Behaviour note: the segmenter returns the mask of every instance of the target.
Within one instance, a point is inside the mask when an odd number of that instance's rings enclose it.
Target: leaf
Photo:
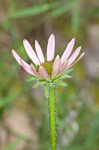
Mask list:
[[[66,83],[62,81],[58,81],[58,85],[60,86],[67,87],[68,86],[67,83]]]
[[[63,6],[58,5],[60,6],[56,9],[52,11],[51,15],[52,17],[56,17],[60,16],[65,13],[71,8],[73,7],[75,0],[69,0],[69,1],[64,3],[64,4],[61,5]]]
[[[42,13],[47,11],[54,6],[52,5],[54,4],[45,4],[37,6],[31,8],[27,8],[22,10],[17,10],[17,11],[12,13],[11,11],[11,14],[9,14],[8,18],[21,18],[25,17],[34,16]]]
[[[5,30],[6,30],[10,29],[12,24],[11,20],[8,19],[4,21],[2,25]]]
[[[74,6],[72,16],[72,28],[75,33],[77,32],[80,26],[80,15],[79,8],[76,6]],[[79,3],[75,4],[78,5],[78,4]]]
[[[83,146],[77,146],[73,145],[75,146],[65,146],[61,149],[64,150],[83,150],[82,147]]]
[[[68,70],[67,70],[61,74],[64,75],[69,75],[70,77],[69,73],[70,73],[74,70],[72,69]]]
[[[37,88],[38,86],[42,86],[47,83],[44,81],[37,81],[33,86],[33,88]]]
[[[33,86],[33,88],[37,88],[40,84],[39,80],[38,82],[36,82]]]
[[[63,79],[68,78],[72,78],[72,76],[67,73],[69,72],[64,72],[61,76],[60,74],[60,78]]]
[[[97,132],[99,131],[99,112],[96,113],[94,120],[92,121],[92,124],[89,133],[86,139],[86,146],[89,146],[92,147],[93,145],[96,145],[95,141],[96,142],[96,140],[98,136],[98,140],[99,140],[99,136]],[[95,143],[95,144],[94,144]]]
[[[67,78],[71,78],[73,77],[67,74],[63,74],[61,77],[61,79]]]
[[[34,76],[30,77],[25,81],[29,82],[37,80],[38,79]]]
[[[0,108],[1,108],[9,104],[15,99],[18,94],[19,93],[15,94],[9,94],[2,99],[0,101]]]
[[[24,139],[25,138],[19,137],[17,140],[7,146],[4,150],[15,150],[16,146],[20,144]]]
[[[94,17],[98,18],[99,16],[99,6],[97,6],[93,8],[90,8],[88,12],[88,16],[92,18],[93,17]]]

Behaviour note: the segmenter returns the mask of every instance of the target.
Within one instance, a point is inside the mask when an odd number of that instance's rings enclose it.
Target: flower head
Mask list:
[[[55,57],[54,58],[55,52],[55,36],[52,34],[51,34],[48,40],[47,51],[47,60],[45,60],[45,58],[43,54],[42,50],[38,42],[38,41],[35,40],[35,52],[33,49],[30,44],[27,40],[23,40],[23,43],[27,54],[31,60],[33,62],[30,64],[26,63],[16,52],[15,50],[12,50],[12,53],[14,57],[19,64],[21,66],[22,66],[25,71],[30,74],[34,76],[45,80],[52,79],[53,79],[60,75],[68,70],[83,57],[85,53],[83,51],[81,54],[81,47],[78,47],[74,52],[73,49],[75,43],[75,39],[73,38],[68,44],[64,52],[61,57],[58,55]]]

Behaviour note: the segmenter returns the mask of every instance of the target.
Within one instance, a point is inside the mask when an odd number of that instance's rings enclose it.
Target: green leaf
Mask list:
[[[24,139],[25,138],[19,137],[17,140],[7,146],[4,150],[15,150],[16,146],[20,144]]]
[[[60,4],[58,8],[52,11],[51,15],[52,17],[56,17],[60,16],[65,13],[71,8],[73,7],[75,0],[70,0],[66,2],[60,6]]]
[[[39,80],[38,82],[36,82],[33,86],[33,88],[37,88],[40,84]]]
[[[9,94],[2,99],[0,101],[0,108],[1,108],[9,104],[15,99],[18,94],[19,93],[15,94]]]
[[[99,6],[97,6],[93,8],[90,8],[88,12],[88,16],[92,18],[93,17],[94,17],[98,18],[99,16]]]
[[[97,112],[92,122],[92,124],[88,135],[86,139],[86,146],[91,147],[94,145],[96,145],[96,141],[98,145],[99,141],[99,135],[97,133],[99,130],[99,112]]]
[[[72,72],[73,70],[74,69],[69,69],[71,70],[68,70],[62,73],[64,74],[68,74]]]
[[[30,77],[25,81],[29,82],[37,80],[38,79],[34,76]]]
[[[25,17],[34,16],[42,13],[47,11],[54,6],[51,4],[42,4],[44,5],[36,6],[31,8],[27,8],[22,10],[17,10],[17,11],[12,13],[11,11],[11,14],[9,14],[8,18],[21,18]]]
[[[82,146],[77,146],[73,145],[75,146],[65,146],[61,149],[64,150],[82,150]]]
[[[58,81],[58,85],[60,86],[67,87],[68,86],[67,83],[66,83],[62,81]]]
[[[5,30],[6,30],[10,29],[12,24],[11,20],[8,19],[4,21],[2,25]]]
[[[80,26],[80,16],[79,7],[78,9],[76,5],[73,10],[72,17],[72,28],[75,33],[77,32]],[[78,5],[78,4],[79,3],[75,4]]]
[[[72,78],[72,76],[68,74],[70,72],[65,72],[59,77],[62,79],[68,78]],[[70,69],[70,71],[71,71],[71,70]]]
[[[33,88],[37,88],[38,86],[42,86],[47,83],[46,82],[46,81],[37,81],[33,86]]]
[[[70,78],[71,78],[73,77],[67,74],[63,74],[61,77],[61,79]]]

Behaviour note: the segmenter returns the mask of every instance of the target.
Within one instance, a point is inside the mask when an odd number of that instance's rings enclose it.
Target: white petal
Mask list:
[[[66,49],[61,57],[61,63],[63,64],[65,60],[69,58],[70,54],[71,54],[75,43],[75,39],[73,38],[68,44],[66,48]]]
[[[54,57],[55,49],[55,36],[52,34],[51,34],[48,40],[47,51],[47,61],[52,61]]]
[[[27,54],[32,61],[33,61],[35,65],[40,65],[40,63],[33,49],[30,44],[27,40],[23,40],[23,43]]]
[[[68,62],[67,66],[71,65],[75,60],[78,56],[80,52],[81,48],[82,47],[78,47],[75,51],[71,56],[68,61]]]
[[[85,52],[83,52],[78,58],[75,62],[68,66],[67,69],[68,69],[75,65],[85,54]]]
[[[52,77],[56,76],[59,72],[60,68],[60,62],[61,64],[59,55],[57,55],[54,61],[52,71]]]
[[[38,42],[38,41],[35,40],[35,47],[37,54],[38,57],[41,63],[44,63],[44,58],[41,47],[40,46]]]
[[[65,60],[65,61],[62,65],[61,63],[60,72],[64,72],[64,71],[66,68],[68,61],[69,60]]]
[[[21,58],[16,52],[15,50],[12,50],[12,53],[14,57],[19,64],[21,66],[22,66],[27,73],[34,75],[34,74],[29,64],[28,64],[22,59]]]
[[[31,66],[31,69],[35,75],[35,76],[39,77],[39,75],[37,71],[36,70],[35,66],[33,64],[29,65]]]
[[[48,79],[49,77],[49,76],[47,72],[43,66],[40,66],[39,69],[39,73],[41,78]]]

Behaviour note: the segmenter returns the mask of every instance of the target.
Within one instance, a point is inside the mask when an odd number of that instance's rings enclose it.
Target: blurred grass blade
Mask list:
[[[24,139],[23,137],[18,137],[15,141],[10,144],[8,144],[8,146],[3,150],[15,150],[16,146],[20,144]]]
[[[16,94],[10,94],[10,92],[7,96],[3,97],[0,101],[0,108],[4,107],[12,102],[18,95],[18,93]]]
[[[12,13],[13,12],[10,13],[8,17],[11,18],[21,18],[25,17],[34,16],[47,11],[55,5],[51,4],[42,4],[44,5],[36,6],[31,8],[27,8],[22,10],[18,10]]]
[[[79,29],[80,25],[80,15],[79,8],[75,6],[73,11],[72,14],[72,29],[75,34]]]
[[[74,145],[70,146],[65,146],[61,149],[64,150],[80,150],[84,149],[80,146],[77,146]]]
[[[56,9],[52,11],[51,15],[52,17],[56,17],[60,16],[66,12],[71,8],[73,7],[75,0],[70,0],[66,2],[64,2],[66,3],[61,5],[63,6],[60,6]]]
[[[96,146],[97,144],[95,143],[98,142],[99,143],[98,136],[97,132],[99,131],[99,112],[97,112],[92,122],[91,129],[90,127],[89,133],[86,139],[86,146],[93,148],[95,144]],[[97,141],[97,140],[98,140],[98,141]]]
[[[97,6],[93,8],[90,8],[88,12],[88,16],[92,18],[93,17],[99,18],[99,6]]]

